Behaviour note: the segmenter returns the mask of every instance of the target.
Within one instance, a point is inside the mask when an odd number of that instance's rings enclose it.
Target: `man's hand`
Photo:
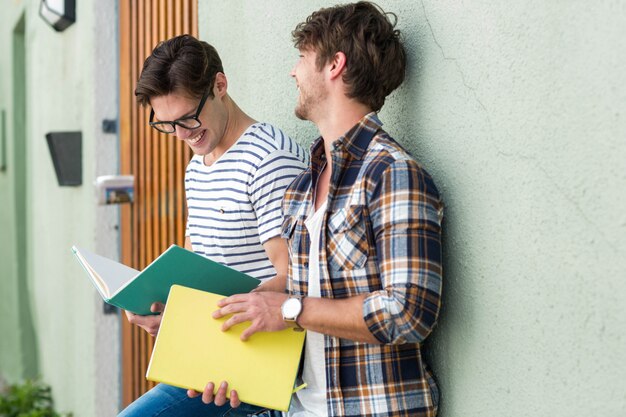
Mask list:
[[[282,318],[281,307],[283,302],[288,298],[288,294],[275,292],[255,292],[247,294],[237,294],[221,300],[218,303],[219,309],[212,314],[213,318],[220,318],[232,314],[232,316],[222,324],[222,331],[226,331],[233,326],[243,322],[250,321],[251,325],[241,334],[240,338],[243,342],[247,340],[255,333],[261,331],[279,331],[288,327]]]
[[[202,394],[202,401],[206,404],[214,402],[216,406],[222,406],[227,403],[226,393],[228,389],[228,383],[223,380],[216,394],[214,395],[214,382],[209,382],[202,393],[192,390],[188,390],[187,393],[188,397],[194,398]],[[230,390],[230,406],[233,408],[237,408],[241,403],[235,390]]]
[[[155,337],[157,334],[160,326],[162,314],[143,316],[132,313],[128,311],[125,311],[126,315],[128,319],[129,323],[134,324],[142,328],[152,336]],[[150,311],[154,313],[162,313],[164,309],[164,303],[156,302],[151,305]]]

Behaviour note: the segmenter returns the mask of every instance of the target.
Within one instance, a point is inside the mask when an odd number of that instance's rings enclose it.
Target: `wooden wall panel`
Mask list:
[[[186,212],[184,193],[184,170],[192,154],[184,143],[171,136],[160,134],[148,126],[149,109],[139,107],[135,102],[134,91],[144,61],[157,43],[179,34],[187,33],[197,36],[197,0],[119,0],[120,35],[120,163],[121,173],[135,175],[135,203],[123,207],[121,211],[121,230],[122,262],[141,270],[173,243],[183,246]],[[142,329],[129,325],[124,315],[122,319],[123,383],[123,402],[125,407],[154,385],[145,380],[146,368],[153,345],[153,339]]]

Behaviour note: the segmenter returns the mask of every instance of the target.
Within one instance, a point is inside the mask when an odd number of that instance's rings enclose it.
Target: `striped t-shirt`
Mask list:
[[[281,201],[285,190],[292,181],[308,164],[308,152],[276,127],[263,123],[255,123],[248,128],[232,147],[210,166],[204,166],[203,155],[194,155],[186,169],[185,184],[188,214],[186,235],[190,237],[194,252],[260,279],[267,279],[275,276],[275,270],[268,258],[262,244],[272,238],[280,235],[282,222]]]

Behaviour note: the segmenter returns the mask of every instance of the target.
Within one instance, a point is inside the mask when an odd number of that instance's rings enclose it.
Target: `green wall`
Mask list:
[[[115,2],[77,2],[77,22],[61,34],[54,31],[38,16],[39,1],[17,1],[3,2],[0,28],[0,108],[6,112],[7,170],[0,173],[0,331],[0,376],[12,383],[35,375],[52,386],[55,403],[60,411],[72,411],[76,417],[114,415],[119,407],[119,316],[103,316],[101,300],[73,257],[70,249],[73,244],[91,247],[114,257],[117,253],[117,237],[112,219],[117,220],[117,208],[98,208],[92,184],[97,173],[116,173],[117,157],[117,136],[103,137],[99,130],[102,117],[117,118],[117,55]],[[81,131],[83,140],[82,155],[83,185],[78,187],[59,187],[44,134],[53,131]],[[97,29],[94,11],[103,9],[108,5],[106,12],[98,14],[104,29]],[[13,35],[16,27],[20,36]],[[103,251],[103,242],[109,243]]]
[[[446,201],[445,240],[445,304],[438,328],[428,344],[429,355],[443,388],[441,416],[568,416],[575,415],[620,416],[626,413],[625,377],[626,373],[626,209],[626,78],[626,9],[621,2],[602,0],[595,2],[492,1],[473,2],[380,0],[379,5],[398,14],[410,59],[406,83],[389,98],[380,115],[387,130],[411,151],[432,173]],[[232,97],[254,117],[274,123],[307,145],[317,134],[314,127],[292,116],[297,92],[289,73],[297,58],[289,32],[312,11],[336,2],[238,1],[200,2],[200,35],[221,51]]]
[[[26,108],[25,71],[26,67],[25,20],[22,14],[7,31],[7,56],[10,60],[4,71],[6,78],[12,78],[13,94],[2,109],[3,113],[2,139],[4,170],[0,172],[0,190],[2,196],[1,213],[3,236],[0,242],[0,287],[3,298],[0,308],[0,313],[5,320],[0,321],[0,333],[12,337],[3,337],[0,343],[0,363],[4,364],[4,379],[13,380],[19,377],[34,377],[38,371],[38,363],[30,300],[28,289],[25,234],[26,230],[26,140]],[[7,132],[12,125],[11,135]],[[7,106],[12,110],[8,113]]]
[[[19,355],[24,376],[32,378],[38,374],[38,360],[36,346],[36,340],[33,326],[32,305],[29,288],[30,284],[28,272],[27,244],[28,222],[26,214],[28,190],[27,180],[28,160],[27,156],[28,150],[26,129],[27,123],[26,80],[25,76],[26,63],[25,18],[23,14],[13,30],[13,119],[13,155],[14,190],[14,213],[15,217],[14,249],[16,263],[15,274],[17,286],[17,298],[19,317],[20,348]]]
[[[69,249],[74,241],[93,241],[94,216],[82,202],[89,196],[83,188],[59,188],[45,140],[45,133],[57,130],[92,130],[89,101],[84,88],[91,62],[84,58],[91,37],[88,25],[73,27],[61,35],[52,31],[37,15],[38,2],[10,2],[4,6],[0,39],[2,50],[11,50],[13,44],[23,44],[25,67],[18,55],[2,54],[1,67],[4,73],[13,68],[18,70],[1,79],[3,93],[1,106],[7,109],[9,161],[13,161],[4,180],[10,183],[2,193],[2,200],[12,201],[13,210],[0,220],[2,230],[11,230],[11,238],[2,240],[0,252],[12,267],[2,270],[1,286],[11,291],[2,291],[0,305],[9,307],[14,312],[0,320],[1,326],[9,328],[8,338],[4,338],[0,367],[1,374],[11,382],[38,375],[52,387],[58,409],[72,411],[79,415],[94,415],[94,410],[89,408],[94,393],[75,388],[93,386],[93,319],[82,319],[91,315],[93,304],[89,283],[77,280]],[[20,18],[25,19],[22,40],[15,42],[13,32]],[[87,142],[83,148],[85,161],[93,157],[92,146]],[[17,123],[23,105],[26,116],[24,127]],[[84,173],[84,182],[93,181],[93,176],[87,168]],[[18,90],[23,83],[25,96]]]

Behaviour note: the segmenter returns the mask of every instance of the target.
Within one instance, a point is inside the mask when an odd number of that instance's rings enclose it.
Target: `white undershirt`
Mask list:
[[[305,352],[302,375],[303,382],[307,383],[307,387],[297,392],[288,414],[291,417],[328,416],[326,398],[326,382],[324,344],[324,335],[316,332],[307,331],[305,346]],[[323,220],[327,205],[325,201],[314,213],[314,205],[311,206],[311,211],[305,222],[310,238],[309,264],[308,296],[321,297],[319,269],[319,244]]]

